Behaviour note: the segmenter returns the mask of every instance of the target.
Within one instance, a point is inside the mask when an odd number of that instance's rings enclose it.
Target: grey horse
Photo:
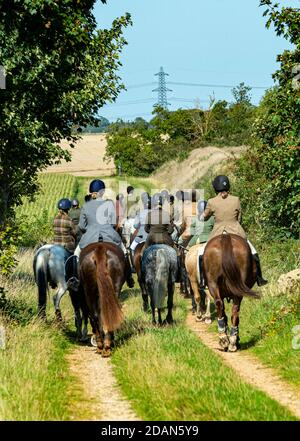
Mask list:
[[[41,247],[35,252],[33,263],[33,268],[35,279],[38,289],[38,312],[41,317],[46,318],[46,311],[47,293],[50,287],[57,290],[53,298],[56,317],[61,321],[60,300],[68,289],[75,314],[75,323],[77,334],[77,338],[82,341],[87,340],[88,315],[84,297],[80,290],[74,291],[67,286],[65,275],[65,263],[70,255],[63,246],[50,244]],[[84,328],[81,327],[84,320]]]

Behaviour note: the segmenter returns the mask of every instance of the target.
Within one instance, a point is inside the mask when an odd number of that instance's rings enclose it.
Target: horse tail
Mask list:
[[[34,258],[33,266],[35,278],[36,283],[38,287],[38,313],[43,315],[45,314],[47,298],[48,286],[48,276],[47,278],[48,270],[48,262],[50,254],[49,249],[44,249],[39,251]]]
[[[249,288],[242,279],[240,270],[236,262],[235,257],[233,253],[232,240],[229,234],[222,234],[221,240],[222,256],[222,268],[224,275],[224,279],[227,290],[233,295],[240,297],[244,296],[259,297],[258,293],[257,293]]]
[[[156,255],[156,270],[154,284],[153,289],[153,293],[154,307],[160,309],[163,307],[164,298],[167,292],[168,287],[169,271],[169,262],[167,252],[163,249],[158,249]]]
[[[96,267],[96,277],[100,301],[100,314],[102,325],[105,331],[112,332],[119,328],[123,320],[123,315],[119,301],[116,294],[107,264],[107,255],[104,247],[98,247],[95,251],[95,256],[94,260]]]

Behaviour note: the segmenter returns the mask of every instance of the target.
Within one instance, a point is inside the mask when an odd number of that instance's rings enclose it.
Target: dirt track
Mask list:
[[[263,364],[255,357],[244,351],[240,351],[233,353],[221,351],[218,345],[218,337],[217,333],[211,334],[207,329],[207,325],[202,322],[196,322],[195,317],[189,312],[187,319],[187,325],[192,331],[196,333],[203,343],[222,358],[224,362],[237,372],[240,377],[246,382],[259,389],[264,392],[283,406],[287,407],[292,413],[300,419],[300,391],[294,388],[279,378],[273,370]]]

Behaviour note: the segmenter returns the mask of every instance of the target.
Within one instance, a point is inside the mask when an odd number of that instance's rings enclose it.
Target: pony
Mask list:
[[[136,247],[134,253],[133,260],[133,264],[136,271],[137,276],[139,285],[141,290],[143,303],[143,309],[146,313],[149,309],[149,305],[148,294],[144,280],[142,274],[142,255],[145,243],[146,242],[140,242]]]
[[[125,271],[125,256],[121,249],[115,244],[106,242],[93,243],[85,247],[81,252],[79,262],[79,271],[80,283],[84,292],[87,305],[90,322],[93,332],[92,345],[94,339],[97,347],[97,352],[104,357],[110,357],[114,339],[114,331],[120,328],[124,318],[118,298],[126,278]]]
[[[156,324],[155,310],[157,307],[159,325],[166,324],[173,324],[173,318],[172,314],[173,304],[173,300],[176,276],[178,271],[177,264],[177,254],[175,249],[165,244],[155,244],[144,250],[142,258],[142,278],[148,294],[149,295],[152,313],[152,323]],[[161,312],[163,307],[166,294],[168,295],[167,302],[167,306],[168,310],[167,315],[164,321],[162,321]]]
[[[185,256],[185,265],[191,287],[192,301],[193,309],[195,309],[196,321],[205,321],[206,325],[211,323],[211,317],[210,306],[212,298],[208,290],[203,289],[200,288],[200,284],[198,266],[198,253],[199,249],[204,245],[202,244],[198,244],[193,246],[192,246]]]
[[[64,294],[68,289],[74,310],[75,318],[75,323],[77,334],[77,339],[82,341],[86,340],[87,334],[87,326],[88,322],[87,309],[83,298],[80,293],[68,287],[65,278],[65,263],[70,255],[65,248],[59,245],[48,244],[41,247],[35,253],[33,261],[33,268],[35,280],[38,288],[38,313],[42,318],[46,318],[46,310],[47,294],[49,291],[49,284],[52,289],[58,288],[53,298],[55,312],[57,319],[61,321],[62,317],[60,307],[60,302]],[[84,326],[82,331],[82,325],[84,321]]]
[[[235,352],[239,346],[239,315],[241,303],[244,296],[248,296],[254,298],[260,298],[259,294],[251,289],[256,281],[256,265],[251,253],[250,248],[246,240],[235,234],[224,233],[211,239],[206,245],[203,257],[203,272],[210,294],[214,298],[217,314],[219,341],[221,348],[225,351]],[[224,299],[233,300],[230,334],[228,338],[228,320],[225,312]]]

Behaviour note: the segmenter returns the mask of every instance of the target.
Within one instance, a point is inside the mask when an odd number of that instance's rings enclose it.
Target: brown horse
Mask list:
[[[210,293],[214,300],[216,305],[220,346],[226,351],[236,352],[239,342],[239,315],[240,307],[243,296],[258,297],[260,296],[251,289],[256,281],[256,266],[251,253],[250,248],[246,240],[237,235],[233,234],[224,233],[215,237],[208,242],[205,248],[203,259],[203,263],[204,277]],[[232,325],[229,338],[228,337],[227,317],[225,311],[224,298],[233,300],[231,321]]]
[[[146,313],[149,309],[149,305],[148,294],[147,292],[145,283],[142,277],[142,255],[145,243],[146,242],[140,242],[136,247],[134,253],[133,262],[136,272],[141,291],[142,295],[143,303],[143,309]]]
[[[111,243],[103,242],[90,244],[82,250],[79,261],[80,267],[80,284],[85,293],[85,296],[88,307],[91,326],[96,339],[97,351],[103,357],[107,357],[111,355],[111,348],[113,344],[114,335],[114,331],[121,327],[123,319],[123,315],[118,298],[125,280],[125,258],[123,252],[117,245]]]

